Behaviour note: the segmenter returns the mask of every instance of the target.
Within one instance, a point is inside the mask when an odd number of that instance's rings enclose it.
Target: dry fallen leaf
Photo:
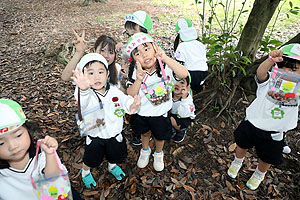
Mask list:
[[[181,168],[186,170],[187,168],[185,164],[180,160],[178,160],[178,163],[180,167]]]
[[[217,129],[213,128],[213,132],[217,134],[218,135],[220,135],[220,133]]]
[[[231,153],[232,152],[234,151],[236,147],[236,143],[234,143],[232,144],[228,147],[228,149]]]

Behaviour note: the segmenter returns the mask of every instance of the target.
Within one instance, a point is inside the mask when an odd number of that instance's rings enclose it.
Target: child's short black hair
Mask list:
[[[136,25],[138,25],[140,29],[140,32],[147,33],[148,33],[148,30],[145,28],[131,21],[126,21],[125,25],[125,29],[131,29],[135,30]]]
[[[116,44],[117,44],[115,40],[111,37],[106,35],[101,35],[96,41],[94,47],[95,52],[98,46],[100,46],[100,50],[106,46],[108,45],[108,50],[111,51],[116,52]],[[115,85],[118,83],[118,79],[117,74],[118,74],[115,64],[116,66],[115,60],[116,62],[116,54],[115,52],[115,57],[113,63],[111,63],[108,67],[110,74],[109,82],[114,85]]]
[[[179,33],[175,39],[174,44],[174,52],[175,52],[179,44],[180,37]]]
[[[277,62],[278,68],[284,68],[282,67],[293,69],[291,70],[296,70],[297,68],[296,64],[299,63],[300,63],[299,61],[294,59],[283,56],[283,61],[281,62]]]
[[[36,124],[29,121],[26,121],[22,126],[26,128],[30,137],[30,141],[31,141],[28,151],[29,153],[29,157],[32,158],[35,156],[36,148],[36,144],[31,134],[32,133],[35,131],[36,131],[36,127],[39,127]],[[10,166],[7,160],[0,159],[0,169],[2,169],[9,168]]]

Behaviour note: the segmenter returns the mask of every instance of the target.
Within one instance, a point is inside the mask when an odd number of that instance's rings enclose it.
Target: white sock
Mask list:
[[[142,150],[145,151],[149,151],[151,149],[149,147],[146,149],[143,148]]]
[[[108,169],[110,172],[112,168],[116,166],[116,164],[113,164],[108,162]]]
[[[242,158],[238,158],[235,156],[234,160],[240,163],[242,163],[244,159],[244,157]]]
[[[88,170],[84,170],[82,167],[82,177],[84,177],[90,173],[90,169]]]
[[[258,166],[255,171],[260,175],[263,176],[265,176],[266,172],[261,172],[258,168]]]

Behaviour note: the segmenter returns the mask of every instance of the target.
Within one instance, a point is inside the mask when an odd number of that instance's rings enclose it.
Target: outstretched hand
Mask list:
[[[133,114],[134,113],[139,109],[141,102],[141,97],[138,97],[136,94],[134,97],[134,101],[130,107],[130,111],[129,114]]]
[[[71,77],[71,78],[81,90],[86,90],[90,88],[92,84],[88,77],[87,69],[86,68],[84,69],[85,73],[83,73],[79,67],[77,67],[77,71],[73,70],[72,73],[73,71],[73,77]]]
[[[52,154],[53,152],[54,151],[50,148],[54,148],[56,151],[58,147],[58,143],[56,139],[52,137],[48,136],[47,136],[43,139],[41,139],[41,147],[46,154]]]
[[[138,60],[136,63],[137,67],[136,74],[136,76],[138,80],[143,81],[144,77],[146,73],[146,71],[142,69],[142,67],[140,63],[139,62]]]
[[[78,35],[74,29],[72,29],[72,31],[75,36],[77,41],[76,40],[75,47],[77,52],[84,52],[87,48],[87,44],[84,38],[85,36],[85,30],[82,31],[82,33],[81,37]]]
[[[282,62],[283,60],[282,55],[283,57],[283,51],[281,50],[274,50],[270,52],[269,55],[270,56],[271,56],[273,61],[276,62]]]

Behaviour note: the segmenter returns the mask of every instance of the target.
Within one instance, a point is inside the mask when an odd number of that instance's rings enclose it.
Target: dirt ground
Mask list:
[[[86,41],[94,41],[101,33],[113,36],[116,40],[125,42],[125,38],[122,34],[125,14],[140,10],[145,10],[153,17],[154,29],[165,28],[174,29],[175,24],[160,21],[157,15],[161,13],[176,13],[179,9],[152,5],[148,0],[138,1],[121,0],[117,1],[109,0],[105,3],[95,3],[89,6],[83,7],[80,0],[48,1],[28,0],[24,1],[10,0],[1,0],[0,5],[0,97],[16,100],[22,105],[28,118],[38,123],[41,129],[33,134],[36,139],[48,134],[56,137],[59,142],[59,153],[63,162],[67,166],[72,184],[81,194],[84,199],[216,199],[299,199],[300,163],[300,135],[297,130],[291,132],[286,138],[293,152],[284,156],[283,164],[271,168],[262,184],[255,192],[246,188],[245,184],[256,167],[258,161],[254,151],[249,152],[240,174],[236,180],[230,179],[226,173],[227,168],[233,158],[234,142],[232,133],[244,116],[245,109],[249,104],[251,98],[243,93],[238,94],[230,107],[218,118],[214,117],[219,113],[213,107],[207,108],[197,116],[195,123],[188,131],[187,136],[182,143],[176,144],[171,140],[166,142],[164,150],[165,154],[165,169],[161,172],[155,172],[152,165],[153,158],[146,169],[138,169],[136,164],[140,148],[128,144],[128,159],[121,165],[126,175],[125,179],[118,181],[107,171],[107,161],[91,171],[97,181],[97,187],[92,189],[85,189],[80,179],[79,169],[81,168],[84,140],[79,137],[75,121],[77,107],[73,94],[74,87],[71,83],[63,82],[60,77],[61,73],[65,66],[59,62],[57,56],[62,50],[63,44],[72,44],[74,38],[71,29],[79,31],[86,29]],[[172,53],[172,42],[175,36],[153,35],[168,53]],[[195,97],[196,111],[200,111],[205,106],[202,102],[205,96]],[[128,140],[132,138],[130,128],[125,123],[124,132]],[[72,49],[72,45],[65,51]],[[207,83],[207,90],[211,86]]]

